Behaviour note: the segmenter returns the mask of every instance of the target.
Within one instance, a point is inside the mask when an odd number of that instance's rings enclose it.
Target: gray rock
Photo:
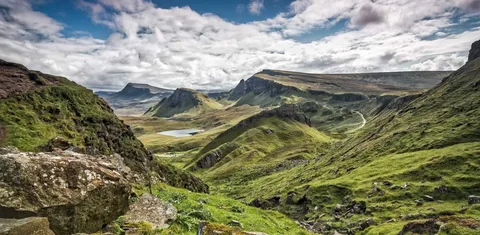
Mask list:
[[[468,199],[469,206],[470,205],[475,204],[480,204],[480,196],[470,195]]]
[[[441,186],[439,186],[435,188],[435,192],[440,193],[447,193],[448,191],[448,187],[443,185]]]
[[[152,225],[153,229],[162,228],[168,228],[168,222],[175,220],[177,216],[177,211],[174,206],[159,199],[155,196],[147,193],[145,193],[137,199],[131,206],[130,204],[130,210],[125,214],[124,218],[126,223],[131,223],[148,222]]]
[[[22,152],[16,153],[0,154],[0,186],[0,215],[5,218],[22,218],[34,216],[47,217],[52,230],[58,235],[84,232],[89,233],[98,231],[103,226],[126,212],[128,208],[131,188],[123,173],[117,171],[116,165],[103,158],[66,151],[64,152],[38,153],[26,153]]]
[[[243,224],[238,221],[234,220],[233,220],[228,224],[231,226],[242,228],[243,228]]]
[[[423,205],[423,201],[419,199],[417,200],[415,200],[416,205],[419,206]]]
[[[17,219],[0,219],[0,235],[55,235],[51,229],[50,231],[48,219],[43,217],[27,217],[29,218]]]
[[[428,202],[432,202],[436,200],[431,196],[427,195],[425,195],[424,194],[423,199]]]
[[[384,181],[383,184],[385,186],[391,186],[394,184],[392,182],[388,181]]]

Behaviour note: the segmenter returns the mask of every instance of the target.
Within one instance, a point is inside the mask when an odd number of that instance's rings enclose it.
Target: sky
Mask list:
[[[275,69],[317,73],[350,73],[421,70],[454,70],[465,64],[471,43],[480,39],[480,0],[261,0],[43,0],[0,0],[0,59],[23,64],[31,69],[66,77],[88,88],[96,90],[119,90],[129,82],[144,83],[165,88],[226,89],[234,87],[241,79],[245,79],[264,69]]]

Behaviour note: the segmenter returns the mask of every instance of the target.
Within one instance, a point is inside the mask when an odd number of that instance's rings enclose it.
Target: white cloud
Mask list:
[[[445,70],[455,69],[462,65],[471,43],[480,38],[480,27],[453,34],[447,28],[455,25],[451,20],[457,13],[458,2],[451,0],[425,0],[420,2],[413,0],[380,0],[367,4],[362,0],[299,0],[292,2],[288,11],[267,20],[242,24],[231,23],[213,14],[200,14],[187,7],[166,9],[157,8],[149,2],[139,1],[113,1],[105,0],[79,2],[79,6],[89,12],[94,22],[107,25],[115,31],[107,40],[100,40],[83,33],[74,37],[66,37],[61,34],[64,25],[41,13],[33,11],[28,1],[0,1],[8,11],[0,11],[0,58],[21,63],[32,69],[65,76],[89,88],[120,88],[128,82],[142,82],[170,88],[183,87],[215,89],[232,87],[241,79],[246,79],[254,73],[266,68],[328,73],[408,70],[412,69]],[[349,22],[343,29],[330,36],[308,43],[296,42],[291,36],[300,35],[311,30],[330,26],[342,20]],[[379,17],[364,17],[367,12],[377,12]],[[435,34],[443,37],[427,40],[421,38]]]
[[[450,70],[455,70],[459,67],[466,63],[468,57],[464,56],[459,56],[456,54],[452,54],[450,55],[441,55],[436,57],[432,59],[427,60],[423,62],[415,64],[411,66],[411,70],[426,71]]]
[[[251,1],[248,5],[248,9],[251,14],[258,15],[260,14],[262,9],[264,8],[264,4],[263,0],[251,0]]]

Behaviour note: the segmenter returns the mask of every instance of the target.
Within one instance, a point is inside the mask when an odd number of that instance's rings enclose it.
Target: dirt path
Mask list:
[[[347,132],[348,133],[352,133],[357,131],[361,129],[365,126],[367,122],[362,113],[361,113],[357,111],[353,111],[358,114],[359,114],[362,119],[362,123],[361,126],[358,127]]]

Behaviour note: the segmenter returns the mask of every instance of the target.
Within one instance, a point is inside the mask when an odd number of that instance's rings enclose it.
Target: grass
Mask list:
[[[242,120],[261,111],[258,107],[245,105],[243,106],[233,107],[216,110],[211,110],[187,120],[174,118],[167,119],[158,117],[121,117],[127,124],[131,126],[137,137],[144,143],[147,148],[156,153],[163,152],[182,152],[203,147],[221,133]],[[207,131],[192,136],[180,138],[176,137],[160,135],[156,132],[179,129],[193,128],[203,129]]]
[[[152,234],[196,234],[198,223],[202,221],[210,222],[220,227],[224,227],[233,220],[240,222],[243,226],[243,230],[248,231],[264,232],[271,235],[278,234],[310,234],[301,228],[292,220],[276,211],[264,210],[258,208],[247,206],[241,202],[227,197],[190,192],[186,190],[172,187],[165,184],[158,184],[153,186],[153,194],[163,200],[171,203],[176,207],[179,214],[177,219],[168,229],[152,232]],[[137,196],[148,191],[145,187],[136,187]]]

